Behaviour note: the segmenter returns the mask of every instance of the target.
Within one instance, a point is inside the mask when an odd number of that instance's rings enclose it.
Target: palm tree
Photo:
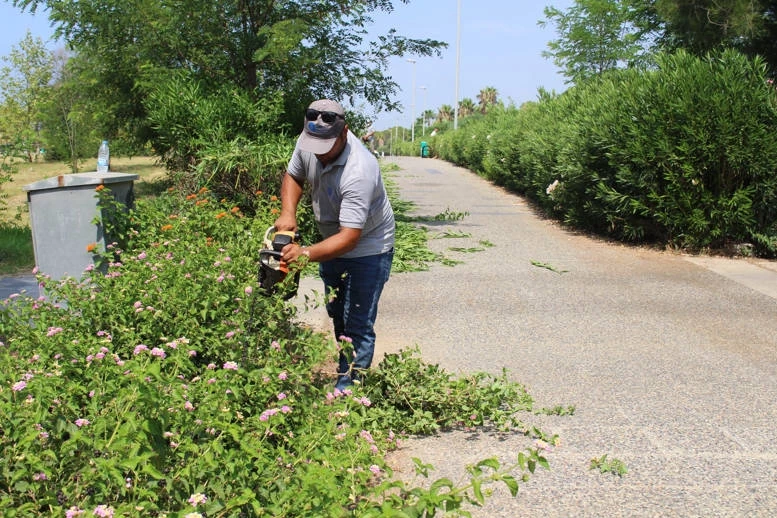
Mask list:
[[[438,111],[437,120],[440,122],[449,121],[453,119],[454,109],[449,105],[442,105]]]
[[[459,116],[463,118],[472,115],[475,111],[476,107],[473,100],[469,98],[463,98],[459,103]]]
[[[477,96],[479,103],[481,113],[486,113],[488,106],[493,105],[497,103],[498,93],[495,87],[484,87]]]

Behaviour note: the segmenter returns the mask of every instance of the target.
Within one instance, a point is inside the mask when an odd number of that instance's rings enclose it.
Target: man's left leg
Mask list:
[[[347,277],[345,280],[343,321],[344,325],[344,335],[351,339],[354,351],[352,366],[351,380],[358,380],[360,371],[368,369],[371,365],[374,353],[375,339],[374,325],[377,315],[378,304],[384,284],[389,278],[393,256],[393,250],[386,253],[367,257],[348,259]]]

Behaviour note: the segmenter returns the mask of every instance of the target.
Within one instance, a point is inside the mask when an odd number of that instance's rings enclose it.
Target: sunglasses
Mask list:
[[[321,111],[313,109],[306,109],[306,119],[309,121],[316,121],[320,115],[323,122],[327,124],[331,124],[335,122],[338,117],[343,118],[343,116],[337,113],[329,111]]]

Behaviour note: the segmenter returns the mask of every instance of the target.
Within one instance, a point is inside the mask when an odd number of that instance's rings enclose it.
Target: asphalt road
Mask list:
[[[513,499],[501,485],[483,509],[474,509],[474,517],[560,516],[589,517],[611,516],[728,517],[777,516],[777,264],[768,261],[698,257],[617,245],[570,232],[538,216],[522,198],[503,191],[466,170],[432,159],[396,158],[403,171],[394,174],[403,198],[417,203],[416,215],[435,215],[446,210],[469,213],[464,219],[432,229],[469,233],[470,237],[432,240],[432,247],[464,262],[454,267],[435,265],[430,271],[394,275],[386,286],[378,314],[376,363],[387,352],[418,345],[426,362],[437,363],[454,373],[477,371],[500,373],[504,368],[534,396],[537,408],[574,405],[574,416],[528,416],[526,421],[561,437],[561,445],[548,454],[551,471],[538,470]],[[431,479],[446,476],[456,481],[465,481],[465,465],[493,456],[507,462],[532,443],[531,438],[459,431],[428,438],[412,438],[392,458],[397,476],[415,482],[410,458],[417,457],[436,466]],[[590,459],[604,456],[624,462],[629,472],[623,477],[590,469]],[[320,309],[303,315],[310,322],[328,329],[325,313]],[[451,252],[450,247],[478,247],[482,239],[495,245],[479,252]],[[320,289],[317,280],[307,279],[302,289]]]

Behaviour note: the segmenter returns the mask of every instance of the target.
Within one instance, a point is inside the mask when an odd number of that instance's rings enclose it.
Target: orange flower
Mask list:
[[[198,194],[203,194],[209,191],[207,187],[202,187],[198,192]]]
[[[195,204],[196,206],[200,206],[205,204],[209,201],[206,199],[201,199],[203,200],[198,200]]]
[[[273,215],[277,214],[281,211],[280,210],[276,208],[272,208],[270,211]]]
[[[169,219],[174,220],[174,219],[178,219],[178,215],[174,214],[173,214],[169,216]]]
[[[260,190],[256,190],[258,191],[255,191],[255,193],[257,196],[261,196],[263,193],[264,192]]]
[[[91,243],[86,246],[86,251],[89,253],[93,252],[96,250],[97,246],[97,244],[95,243]]]
[[[271,197],[271,201],[276,202],[274,201],[278,201],[278,197],[274,195],[272,196]]]
[[[160,230],[164,232],[165,231],[171,230],[173,229],[173,225],[169,224],[165,224],[167,225],[163,225]]]
[[[169,187],[166,191],[171,193],[175,191],[175,188],[173,187]]]
[[[221,219],[227,216],[227,213],[225,212],[221,212],[215,216],[217,220],[218,219]]]
[[[240,210],[239,207],[236,206],[232,208],[231,211],[232,214],[237,214],[239,211]]]
[[[211,246],[213,243],[213,238],[211,237],[207,237],[206,240],[206,246]]]
[[[195,194],[191,194],[187,196],[186,195],[186,200],[189,200],[194,199],[198,196]]]
[[[99,192],[106,188],[105,187],[102,183],[95,188],[95,191]]]

